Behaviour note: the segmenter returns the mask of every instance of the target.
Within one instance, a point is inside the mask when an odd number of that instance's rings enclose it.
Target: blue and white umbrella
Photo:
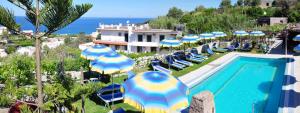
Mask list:
[[[90,60],[94,60],[99,57],[106,54],[114,52],[114,50],[109,47],[102,45],[97,45],[99,44],[95,45],[86,49],[82,51],[81,56],[83,58]]]
[[[248,32],[244,31],[235,31],[233,34],[236,36],[248,36],[250,34]]]
[[[134,64],[134,60],[131,59],[123,55],[116,53],[110,53],[112,54],[107,54],[99,57],[92,61],[91,62],[90,64],[91,70],[101,73],[106,74],[111,74],[127,72],[133,69]]]
[[[181,46],[182,42],[181,44],[181,41],[174,38],[168,38],[163,40],[160,42],[160,45],[163,47],[177,47]]]
[[[261,36],[265,36],[265,33],[261,31],[252,31],[251,33],[250,31],[250,36],[259,36],[257,37]]]
[[[195,35],[187,35],[189,36],[185,36],[181,39],[183,43],[196,43],[199,39],[199,37]]]
[[[296,41],[300,41],[300,35],[298,35],[294,37],[293,40]]]
[[[298,45],[294,48],[294,50],[295,52],[300,53],[300,44]]]
[[[175,112],[180,109],[188,107],[188,100],[187,96],[189,92],[188,87],[179,80],[173,76],[172,75],[168,75],[164,73],[156,71],[149,71],[140,74],[126,81],[122,84],[123,87],[121,91],[125,92],[124,93],[124,103],[126,103],[134,107],[144,113],[171,113]]]
[[[199,35],[200,39],[215,39],[216,38],[214,34],[210,33],[203,33]]]
[[[90,63],[91,70],[101,73],[106,74],[114,74],[127,72],[133,69],[135,61],[123,55],[121,55],[117,53],[110,53],[112,54],[107,54],[99,57]],[[114,97],[114,90],[112,93],[112,100]],[[113,83],[113,75],[112,78],[112,85]],[[113,101],[112,104],[113,106]]]
[[[228,35],[226,33],[217,31],[218,32],[212,32],[212,34],[216,37],[226,37]]]

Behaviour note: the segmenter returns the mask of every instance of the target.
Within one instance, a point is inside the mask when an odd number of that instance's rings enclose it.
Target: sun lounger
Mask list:
[[[124,109],[123,108],[119,108],[117,109],[116,109],[112,112],[115,113],[126,113]]]
[[[200,63],[204,61],[206,59],[202,58],[198,58],[194,57],[190,54],[188,54],[187,56],[186,54],[186,59],[189,61],[197,63]]]
[[[182,59],[179,57],[175,55],[173,56],[172,56],[175,62],[177,62],[181,64],[183,64],[187,66],[192,66],[194,64],[192,63]]]
[[[173,72],[161,66],[161,61],[157,59],[155,59],[151,61],[151,66],[153,67],[154,71],[159,71],[167,74],[171,74]]]
[[[197,49],[196,48],[192,48],[190,52],[193,57],[198,58],[202,58],[207,59],[209,57],[199,54]]]
[[[117,84],[112,84],[97,91],[97,95],[100,99],[106,103],[106,105],[109,105],[109,103],[117,101],[123,100],[123,95],[120,91],[121,85]],[[114,92],[113,94],[111,93]]]
[[[250,45],[249,43],[246,43],[241,50],[242,51],[250,51],[251,50]]]
[[[215,43],[213,43],[213,51],[221,53],[224,53],[228,51],[228,49],[222,48],[217,47],[217,44]]]
[[[136,75],[133,71],[129,71],[128,73],[127,71],[128,79],[129,79],[135,76]]]
[[[178,69],[182,69],[186,66],[175,62],[172,57],[168,56],[165,57],[165,58],[168,64],[169,65]]]

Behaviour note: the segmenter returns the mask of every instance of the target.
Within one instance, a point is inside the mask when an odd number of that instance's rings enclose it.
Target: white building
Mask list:
[[[42,43],[42,47],[45,47],[46,46],[50,48],[51,49],[53,49],[59,46],[64,44],[64,39],[60,38],[47,38],[45,42]]]
[[[175,37],[179,32],[171,30],[163,29],[152,29],[147,25],[149,24],[140,25],[138,26],[133,24],[129,24],[124,26],[120,24],[121,25],[100,25],[100,27],[96,29],[101,35],[101,39],[95,39],[94,43],[107,45],[108,46],[116,50],[130,52],[128,53],[137,52],[154,52],[159,50],[160,44],[159,46],[160,41],[166,38],[171,37]]]
[[[2,26],[0,26],[0,35],[3,35],[4,32],[7,31],[7,28]]]
[[[17,48],[17,49],[16,53],[24,55],[33,56],[35,51],[35,47],[31,46],[27,46],[25,47],[21,47]]]

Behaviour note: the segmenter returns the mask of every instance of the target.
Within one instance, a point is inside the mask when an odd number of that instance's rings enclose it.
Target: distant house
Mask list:
[[[119,24],[121,25],[100,25],[100,27],[96,30],[101,34],[101,38],[94,41],[94,43],[99,44],[103,44],[108,46],[114,49],[119,51],[123,51],[131,53],[140,52],[155,52],[159,50],[160,44],[159,44],[163,39],[171,37],[175,37],[176,35],[180,33],[180,31],[177,31],[165,29],[154,29],[150,28],[148,24],[137,25],[131,24],[123,25]]]
[[[35,51],[35,47],[31,46],[26,46],[28,47],[21,47],[17,48],[16,53],[24,55],[33,56]]]
[[[33,30],[24,30],[21,32],[28,36],[33,36]]]
[[[0,35],[3,35],[4,32],[7,31],[7,28],[2,26],[0,26]]]
[[[56,38],[47,38],[47,41],[46,41],[42,43],[42,47],[46,46],[50,48],[51,49],[53,49],[63,44],[64,44],[64,39]]]
[[[257,21],[258,24],[261,25],[268,25],[283,24],[287,24],[288,22],[288,18],[286,17],[261,17],[263,18],[259,18]]]
[[[262,8],[274,7],[273,6],[273,4],[274,0],[261,0],[260,5],[258,5]]]

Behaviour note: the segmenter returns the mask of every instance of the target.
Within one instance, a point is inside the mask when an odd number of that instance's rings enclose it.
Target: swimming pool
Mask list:
[[[286,64],[287,59],[281,58],[274,59],[268,58],[244,57],[241,56],[236,58],[232,61],[206,79],[191,88],[190,87],[189,101],[191,101],[192,96],[202,91],[207,90],[211,91],[215,97],[215,101],[216,113],[252,113],[253,108],[256,113],[275,113],[278,111],[278,107],[280,100],[282,84],[283,82]]]

